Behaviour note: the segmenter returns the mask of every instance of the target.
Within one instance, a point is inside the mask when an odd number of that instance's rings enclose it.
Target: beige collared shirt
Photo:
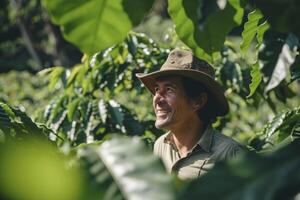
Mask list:
[[[211,126],[208,126],[199,141],[185,157],[181,157],[176,147],[176,146],[172,140],[171,133],[169,132],[163,135],[158,138],[154,145],[154,154],[159,156],[162,160],[166,168],[169,173],[173,172],[177,174],[179,178],[184,179],[198,178],[204,174],[211,169],[216,161],[231,158],[239,153],[245,151],[245,148],[241,144],[211,128]]]

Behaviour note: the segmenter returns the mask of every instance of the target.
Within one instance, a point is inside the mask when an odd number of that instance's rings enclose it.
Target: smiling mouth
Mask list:
[[[156,112],[156,116],[159,116],[157,117],[162,116],[168,115],[167,114],[171,111],[163,110],[159,110]]]

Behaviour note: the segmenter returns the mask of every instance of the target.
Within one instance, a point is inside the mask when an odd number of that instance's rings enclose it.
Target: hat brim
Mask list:
[[[185,77],[190,78],[197,81],[205,86],[214,99],[213,99],[216,103],[218,108],[216,111],[217,116],[222,116],[226,115],[229,111],[229,107],[228,102],[225,97],[222,89],[218,83],[216,81],[206,74],[202,72],[196,70],[188,69],[169,69],[171,70],[166,70],[158,71],[147,74],[137,73],[136,75],[139,79],[152,94],[156,93],[155,92],[154,90],[156,79],[161,76],[173,75],[177,75]]]

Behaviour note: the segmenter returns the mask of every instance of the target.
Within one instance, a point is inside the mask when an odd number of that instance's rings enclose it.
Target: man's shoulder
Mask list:
[[[212,146],[212,152],[214,152],[215,156],[220,158],[223,159],[227,159],[229,158],[234,157],[238,154],[246,151],[246,149],[243,145],[231,138],[223,134],[218,131],[214,130],[214,138]]]

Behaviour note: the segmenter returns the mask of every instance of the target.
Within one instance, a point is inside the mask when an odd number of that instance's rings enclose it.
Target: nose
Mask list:
[[[163,101],[164,101],[164,96],[163,91],[164,90],[160,89],[156,91],[155,90],[154,98],[153,96],[153,101],[154,105],[159,103]]]

